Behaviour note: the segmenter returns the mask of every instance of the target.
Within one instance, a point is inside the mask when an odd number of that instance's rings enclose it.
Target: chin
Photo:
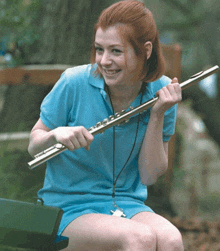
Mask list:
[[[113,81],[106,79],[105,78],[105,82],[109,87],[112,86],[119,86],[120,84],[120,82],[118,81]]]
[[[119,78],[121,77],[113,78],[109,78],[104,76],[105,83],[110,86],[124,85],[122,84],[124,83],[123,79]]]

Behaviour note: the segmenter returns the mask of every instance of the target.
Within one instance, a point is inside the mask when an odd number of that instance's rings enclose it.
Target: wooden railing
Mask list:
[[[27,150],[29,141],[30,132],[16,132],[14,133],[0,133],[0,148],[3,148],[4,150],[11,151],[18,149],[23,150]]]

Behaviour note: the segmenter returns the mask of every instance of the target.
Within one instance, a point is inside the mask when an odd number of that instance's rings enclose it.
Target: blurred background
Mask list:
[[[11,199],[35,202],[36,193],[43,183],[45,164],[30,172],[26,163],[32,159],[27,152],[27,147],[30,131],[38,119],[40,104],[60,75],[67,67],[77,65],[89,63],[93,27],[99,15],[103,9],[118,1],[108,0],[0,0],[0,158],[0,197]],[[219,235],[220,225],[216,226],[212,225],[213,235],[204,226],[204,222],[219,222],[220,215],[220,96],[219,74],[218,73],[183,91],[183,101],[179,106],[176,133],[172,140],[170,148],[170,165],[168,173],[164,176],[154,185],[149,188],[149,198],[146,203],[150,205],[153,209],[171,220],[186,232],[191,229],[194,234],[202,231],[207,234],[200,238],[200,242],[192,245],[199,237],[191,234],[185,237],[186,250],[220,250]],[[152,12],[159,30],[160,38],[166,55],[168,77],[178,76],[180,83],[198,72],[220,64],[220,0],[142,0]],[[166,53],[166,48],[171,48],[170,52]],[[191,223],[183,224],[187,220],[191,220]],[[173,58],[172,64],[168,61]]]

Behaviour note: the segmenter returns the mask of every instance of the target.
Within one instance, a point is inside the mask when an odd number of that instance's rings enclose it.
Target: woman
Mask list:
[[[151,13],[140,1],[130,0],[117,3],[104,10],[95,26],[91,65],[85,65],[67,69],[62,75],[60,79],[42,103],[40,118],[32,130],[29,148],[30,155],[34,155],[39,152],[58,142],[63,144],[70,150],[64,152],[48,161],[45,177],[44,187],[39,191],[38,196],[43,199],[46,205],[61,207],[64,212],[58,233],[69,237],[69,247],[65,250],[155,250],[183,250],[182,238],[179,232],[172,224],[162,217],[156,214],[144,203],[147,197],[147,185],[153,184],[167,169],[168,161],[168,142],[174,131],[176,112],[176,105],[181,99],[181,89],[176,78],[171,81],[163,75],[164,65],[156,27]],[[156,94],[159,98],[155,105],[145,113],[132,116],[127,123],[107,129],[104,134],[99,134],[94,137],[87,129],[116,112],[127,109],[131,106],[137,106],[155,96]]]

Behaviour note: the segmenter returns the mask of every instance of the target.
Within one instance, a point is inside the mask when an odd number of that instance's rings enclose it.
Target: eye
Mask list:
[[[112,49],[112,52],[116,54],[120,54],[124,52],[123,51],[119,49],[114,49],[116,48]]]
[[[103,50],[101,47],[95,46],[95,48],[96,52],[100,54],[101,52],[102,54]]]

